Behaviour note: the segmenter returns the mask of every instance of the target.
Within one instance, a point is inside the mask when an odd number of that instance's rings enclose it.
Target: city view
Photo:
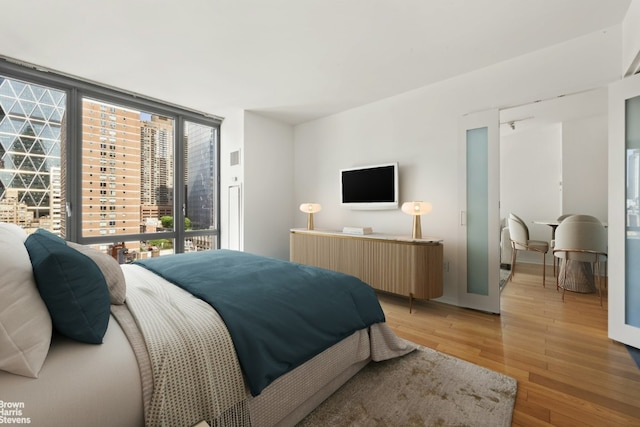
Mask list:
[[[43,228],[63,237],[67,236],[70,218],[79,218],[82,238],[113,236],[112,243],[98,245],[105,251],[128,253],[136,256],[155,255],[161,251],[172,252],[173,242],[171,238],[122,242],[121,236],[174,231],[176,146],[184,152],[183,170],[185,230],[209,230],[217,227],[216,182],[218,128],[185,121],[183,142],[176,144],[174,118],[87,98],[82,99],[82,115],[81,150],[68,153],[66,129],[66,92],[0,76],[0,221],[17,224],[28,231]],[[65,183],[69,181],[68,172],[76,170],[67,163],[74,153],[79,153],[79,188],[81,204],[79,217],[70,215],[72,197],[68,197]],[[215,247],[214,235],[201,235],[184,240],[185,250],[203,250]]]

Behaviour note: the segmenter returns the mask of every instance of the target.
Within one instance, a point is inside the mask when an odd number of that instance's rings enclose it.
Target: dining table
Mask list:
[[[534,220],[533,222],[534,224],[545,225],[551,227],[551,232],[552,240],[555,239],[555,232],[557,228],[560,224],[560,221],[556,220]],[[608,224],[602,221],[602,225],[606,228],[607,228]]]
[[[570,291],[580,293],[592,293],[596,292],[595,280],[591,263],[582,261],[561,259],[558,275],[558,287]]]
[[[591,263],[581,261],[560,259],[560,267],[558,271],[558,286],[569,291],[581,293],[592,293],[596,292],[595,280]],[[555,241],[555,233],[557,228],[561,222],[557,220],[534,220],[533,224],[546,225],[551,228],[551,239]],[[608,225],[603,223],[605,227]]]
[[[555,232],[560,223],[560,221],[556,220],[537,220],[533,221],[534,224],[545,225],[551,227],[551,239],[554,240],[555,238]]]

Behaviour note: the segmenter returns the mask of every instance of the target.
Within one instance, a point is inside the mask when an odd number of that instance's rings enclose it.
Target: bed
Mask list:
[[[0,416],[2,423],[19,422],[50,426],[191,426],[205,420],[209,425],[293,426],[369,362],[400,356],[413,350],[413,345],[395,336],[386,325],[373,290],[350,276],[240,252],[221,250],[199,255],[183,254],[157,258],[149,264],[118,265],[113,259],[93,249],[62,240],[41,230],[29,236],[12,224],[0,224],[0,255],[2,259],[0,290]],[[278,269],[291,267],[300,275],[321,279],[310,292]],[[250,286],[249,296],[235,293],[264,277],[270,278],[272,285],[261,284],[265,291]],[[260,318],[263,306],[276,306],[275,324]],[[356,315],[346,314],[348,304],[358,305],[372,298]],[[309,326],[287,337],[283,332],[299,324]],[[286,306],[294,304],[300,309],[287,319]],[[214,295],[199,295],[211,287],[224,289]],[[321,287],[330,290],[323,309]],[[265,289],[275,285],[275,297]],[[296,299],[298,293],[302,299],[311,295],[311,302]],[[215,282],[216,286],[202,286],[205,281]],[[270,348],[272,342],[280,342],[280,348]],[[94,294],[85,295],[87,288],[95,289]],[[228,276],[237,276],[230,286]],[[311,341],[321,342],[312,349]],[[260,336],[243,335],[256,332]]]

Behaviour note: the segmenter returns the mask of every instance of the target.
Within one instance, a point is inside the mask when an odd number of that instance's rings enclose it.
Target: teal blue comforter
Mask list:
[[[243,372],[253,395],[257,395],[276,378],[293,369],[354,332],[386,319],[372,288],[355,277],[336,272],[231,250],[213,250],[153,258],[136,262],[212,305],[224,320],[234,343]]]

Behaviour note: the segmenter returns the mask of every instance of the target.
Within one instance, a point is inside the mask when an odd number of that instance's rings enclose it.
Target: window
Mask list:
[[[149,248],[156,247],[165,253],[219,248],[219,119],[66,77],[17,66],[0,60],[0,221],[16,223],[28,231],[45,228],[67,239],[96,246],[108,252],[110,245],[124,242],[132,256],[143,257]],[[92,126],[93,117],[100,117],[101,126]],[[102,220],[97,229],[91,220],[97,216]],[[91,197],[99,192],[99,204]],[[112,220],[104,223],[107,213]]]

